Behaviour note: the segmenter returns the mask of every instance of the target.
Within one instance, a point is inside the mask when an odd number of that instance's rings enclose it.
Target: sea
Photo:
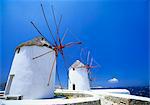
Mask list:
[[[96,89],[125,89],[129,90],[131,95],[141,96],[145,97],[149,97],[150,99],[150,86],[139,86],[137,87],[122,87],[108,88],[93,88]]]
[[[150,99],[150,86],[144,86],[140,87],[129,87],[125,88],[128,89],[132,95],[142,96],[145,97],[149,97]]]

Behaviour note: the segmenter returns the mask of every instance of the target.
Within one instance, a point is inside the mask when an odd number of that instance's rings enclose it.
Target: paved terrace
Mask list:
[[[57,95],[61,95],[65,96],[70,97],[69,99],[63,98],[48,99],[30,100],[0,100],[1,105],[48,105],[65,104],[86,105],[150,105],[150,98],[136,96],[125,94],[117,94],[111,93],[104,91],[100,90],[84,91],[78,91],[60,90],[56,90],[55,93]]]

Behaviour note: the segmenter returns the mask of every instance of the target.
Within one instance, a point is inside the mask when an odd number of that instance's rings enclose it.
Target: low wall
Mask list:
[[[150,105],[150,98],[148,98],[136,96],[125,94],[115,94],[103,92],[96,91],[92,92],[94,91],[90,91],[86,92],[86,91],[83,92],[79,91],[81,92],[75,91],[64,91],[60,92],[60,91],[58,92],[57,90],[57,93],[60,93],[64,95],[64,96],[67,95],[69,95],[66,93],[70,93],[69,94],[70,95],[74,98],[85,97],[98,97],[100,98],[94,101],[90,101],[84,102],[84,101],[79,103],[75,103],[75,105]]]
[[[123,98],[119,97],[109,96],[105,96],[100,99],[101,101],[101,105],[150,105],[150,102],[146,101],[131,99]]]

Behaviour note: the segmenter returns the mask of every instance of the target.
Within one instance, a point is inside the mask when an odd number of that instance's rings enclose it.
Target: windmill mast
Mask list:
[[[55,25],[56,30],[55,35],[55,36],[54,36],[49,24],[45,13],[43,5],[41,3],[41,7],[44,18],[45,21],[51,36],[52,36],[52,37],[54,44],[52,42],[51,46],[52,44],[51,48],[55,51],[56,56],[53,63],[52,64],[52,68],[50,69],[50,73],[48,79],[48,86],[51,78],[51,74],[54,67],[54,65],[57,60],[56,60],[58,56],[59,52],[62,57],[63,58],[66,70],[67,70],[65,57],[63,49],[66,48],[76,45],[81,44],[81,42],[70,42],[66,44],[63,44],[63,42],[67,34],[68,30],[69,29],[65,30],[65,32],[61,40],[59,33],[60,34],[59,30],[62,19],[62,15],[61,15],[59,20],[57,24],[57,22],[54,9],[52,4],[51,8],[53,17],[53,18]],[[50,52],[46,52],[42,54],[40,54],[40,55],[33,58],[34,59],[40,58],[41,57],[49,53],[52,53]],[[35,25],[32,21],[31,23],[37,31],[39,33],[43,36],[43,35]],[[67,79],[69,78],[68,74],[68,70],[67,73]],[[56,36],[56,38],[54,37]]]
[[[86,63],[88,66],[90,55],[90,51],[88,51],[87,58],[87,63]]]
[[[49,24],[46,17],[43,5],[41,3],[41,7],[44,18],[49,31],[51,36],[52,36],[53,42],[54,40],[55,45],[57,45],[57,43],[52,32]]]

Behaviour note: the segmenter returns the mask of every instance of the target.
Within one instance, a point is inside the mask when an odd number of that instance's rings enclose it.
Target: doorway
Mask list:
[[[15,75],[14,74],[10,74],[7,84],[5,90],[5,95],[8,94],[9,94],[10,89],[13,79]]]
[[[73,90],[75,90],[75,84],[73,84]]]

